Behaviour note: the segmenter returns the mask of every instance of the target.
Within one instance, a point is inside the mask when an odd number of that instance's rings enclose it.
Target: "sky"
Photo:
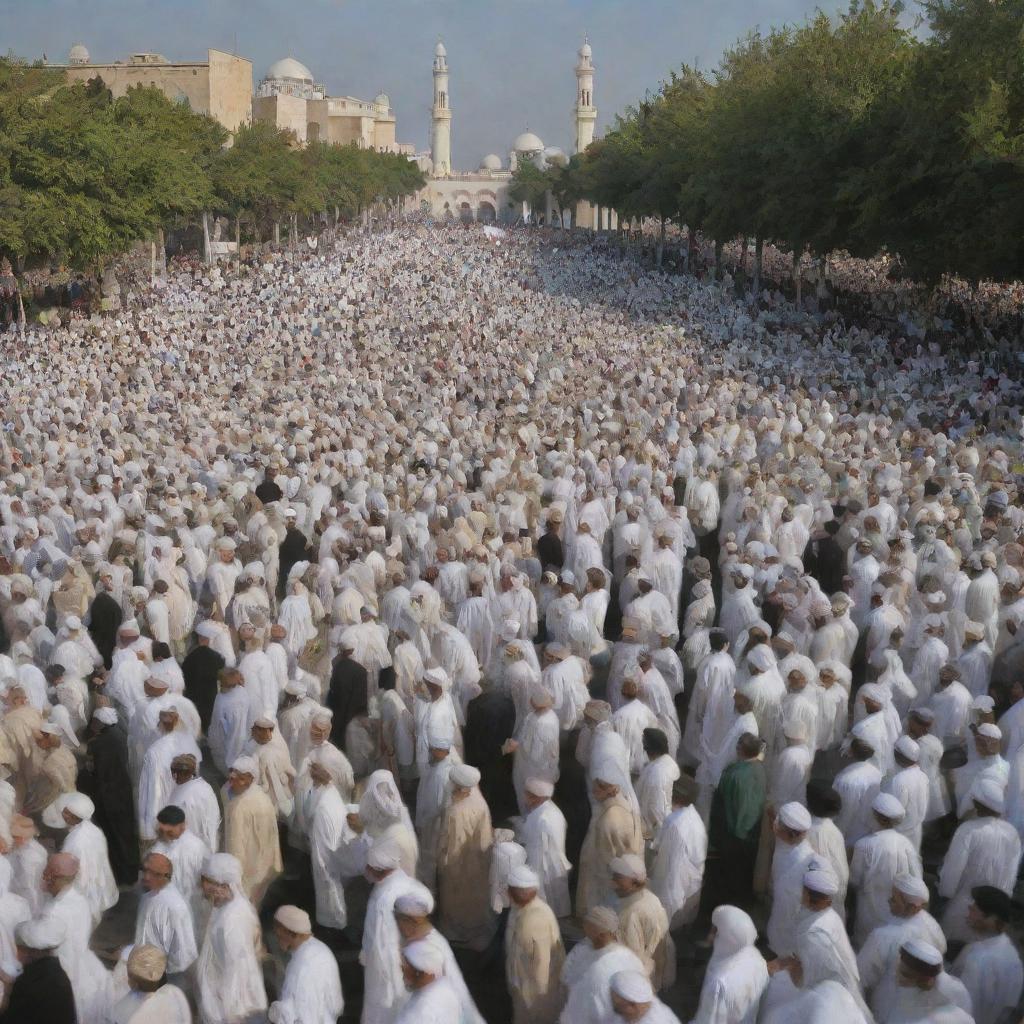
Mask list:
[[[157,51],[171,60],[202,60],[208,47],[236,53],[253,61],[254,86],[274,60],[292,55],[307,65],[332,94],[370,99],[382,90],[390,96],[397,118],[398,140],[428,149],[433,48],[441,37],[449,54],[453,157],[456,169],[475,170],[484,154],[495,152],[505,161],[513,139],[528,127],[548,145],[572,151],[576,53],[586,34],[594,50],[598,134],[683,62],[711,70],[725,49],[751,29],[800,21],[819,7],[829,14],[848,5],[845,0],[573,0],[0,0],[0,23],[5,24],[4,45],[19,57],[63,61],[72,43],[84,42],[94,61],[113,61],[141,51]]]

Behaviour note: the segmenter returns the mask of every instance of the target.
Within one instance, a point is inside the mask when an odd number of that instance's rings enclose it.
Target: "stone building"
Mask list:
[[[93,63],[86,47],[79,43],[72,47],[66,64],[57,66],[63,68],[69,81],[86,81],[100,77],[115,97],[123,96],[131,86],[155,86],[174,102],[187,102],[194,112],[211,115],[231,133],[250,120],[252,103],[252,63],[247,59],[213,49],[208,50],[206,61],[172,63],[158,53],[144,52],[134,54],[126,60],[109,63]]]
[[[324,85],[316,81],[311,71],[295,58],[288,57],[273,63],[257,87],[252,103],[253,119],[270,122],[280,128],[292,131],[301,145],[315,140],[339,144],[354,144],[361,147],[413,156],[414,146],[398,143],[396,136],[396,119],[388,96],[383,92],[370,101],[345,96],[329,97]]]

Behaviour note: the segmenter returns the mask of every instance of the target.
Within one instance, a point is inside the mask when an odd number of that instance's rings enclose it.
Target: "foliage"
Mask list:
[[[535,193],[542,185],[619,210],[620,223],[631,218],[666,218],[721,240],[742,237],[772,241],[795,252],[826,253],[840,248],[865,257],[886,249],[899,254],[912,272],[932,282],[950,271],[971,278],[1014,279],[1024,274],[1024,0],[922,0],[928,31],[917,37],[906,28],[899,0],[853,0],[846,11],[834,20],[819,12],[802,24],[748,34],[706,75],[685,66],[616,121],[610,130],[565,168],[549,169],[541,182],[527,169],[516,175],[516,186]]]
[[[232,140],[217,121],[170,100],[154,88],[135,87],[115,100],[100,79],[68,85],[61,70],[10,58],[0,59],[0,253],[24,266],[55,260],[90,267],[163,229],[197,223],[204,211],[231,214],[260,234],[274,222],[290,216],[306,218],[333,208],[352,216],[377,199],[392,200],[415,193],[424,183],[420,170],[405,157],[319,143],[300,151],[292,136],[260,122],[239,129]]]

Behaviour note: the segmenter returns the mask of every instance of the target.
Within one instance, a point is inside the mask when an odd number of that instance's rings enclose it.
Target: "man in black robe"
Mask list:
[[[0,1024],[77,1024],[77,1015],[72,986],[56,955],[57,948],[64,939],[66,931],[62,921],[44,918],[24,922],[15,929],[15,937],[17,957],[23,971],[12,983],[8,977],[0,973],[6,995],[0,1006]]]
[[[283,494],[282,489],[275,483],[275,471],[268,467],[265,472],[264,479],[255,489],[255,495],[264,505],[282,500]]]
[[[182,662],[185,695],[195,705],[200,717],[204,734],[208,731],[214,703],[218,692],[218,674],[225,665],[225,658],[210,646],[210,638],[197,631],[197,646],[192,649]]]
[[[293,566],[301,561],[311,561],[313,556],[304,534],[296,528],[296,516],[294,510],[288,509],[286,515],[286,534],[279,548],[279,560],[278,599],[283,600],[287,594],[288,576]]]
[[[842,525],[841,517],[825,522],[822,534],[813,536],[805,550],[803,558],[806,570],[818,583],[823,594],[830,596],[842,590],[843,577],[846,571],[846,553],[835,537]]]
[[[333,712],[331,740],[340,749],[344,749],[346,728],[349,722],[358,715],[366,715],[368,708],[368,671],[352,657],[354,649],[349,643],[340,647],[338,656],[334,659],[325,706]]]
[[[111,868],[118,883],[122,885],[137,882],[139,866],[139,846],[132,786],[128,771],[128,753],[125,733],[117,727],[117,715],[113,708],[108,707],[95,710],[88,729],[86,769],[79,774],[78,787],[92,799],[96,808],[93,820],[106,837]]]
[[[468,703],[464,736],[464,762],[476,768],[482,773],[479,788],[489,807],[492,820],[497,821],[518,815],[518,807],[512,780],[512,760],[501,753],[504,743],[513,736],[515,729],[515,706],[511,697],[492,690],[486,690]]]
[[[560,532],[563,517],[560,509],[555,508],[548,511],[546,526],[546,531],[537,541],[537,556],[544,570],[551,568],[559,570],[564,566],[564,550]]]
[[[88,611],[88,631],[100,655],[103,659],[104,667],[109,670],[112,663],[112,654],[116,646],[117,632],[123,620],[123,613],[120,603],[112,596],[113,580],[109,567],[104,567],[100,572],[98,589]]]

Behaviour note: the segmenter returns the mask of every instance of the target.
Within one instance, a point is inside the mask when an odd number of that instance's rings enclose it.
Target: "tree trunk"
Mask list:
[[[748,237],[744,235],[742,238],[738,269],[745,274],[745,263],[748,246]]]
[[[656,254],[656,267],[660,269],[662,265],[666,232],[666,219],[661,216],[659,235]]]
[[[241,259],[240,236],[240,215],[235,217],[235,232],[236,258],[240,264]]]
[[[721,279],[723,244],[721,240],[716,240],[715,244],[714,261],[715,259],[714,270],[714,280],[716,283]]]
[[[753,284],[753,298],[756,303],[760,290],[763,259],[763,239],[758,235],[755,245],[755,258]]]
[[[802,305],[802,276],[800,272],[800,257],[798,249],[795,248],[793,255],[793,274],[796,293],[796,305],[799,310]]]
[[[292,248],[295,248],[298,240],[298,218],[297,214],[293,213],[291,218],[292,224],[290,244]]]
[[[211,250],[211,245],[209,225],[209,215],[207,211],[203,211],[202,217],[202,221],[204,244],[204,263],[210,264],[212,255]]]
[[[280,246],[280,221],[275,219],[274,224],[274,242],[275,246]]]

